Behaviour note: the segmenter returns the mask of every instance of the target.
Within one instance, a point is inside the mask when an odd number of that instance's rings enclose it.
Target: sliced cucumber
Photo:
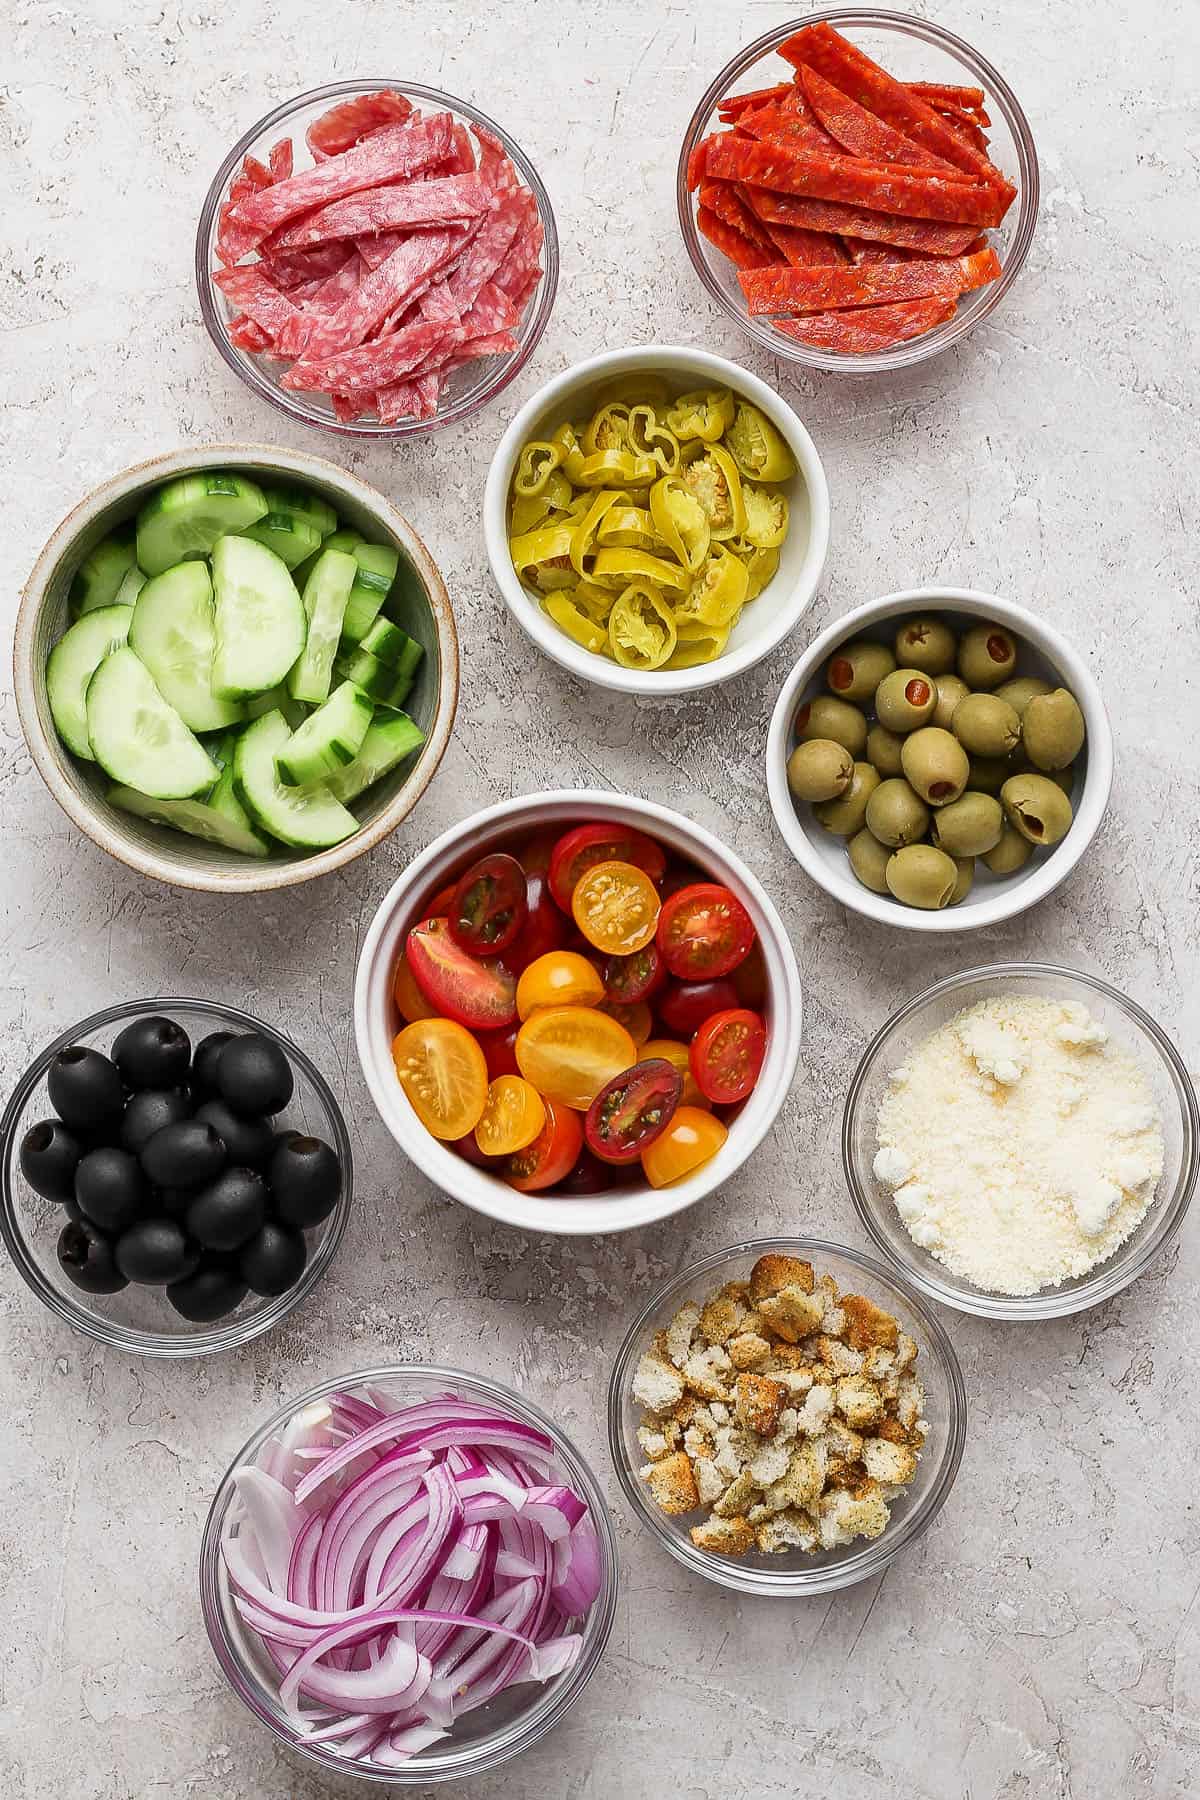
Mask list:
[[[116,604],[90,611],[70,627],[50,653],[46,670],[47,695],[56,728],[69,749],[81,759],[94,760],[87,727],[86,696],[89,683],[101,662],[126,642],[132,616],[132,608]]]
[[[155,824],[178,830],[243,855],[262,858],[270,854],[268,844],[248,825],[230,817],[216,806],[214,800],[151,798],[130,787],[117,785],[109,790],[107,797],[111,804]]]
[[[69,611],[74,619],[94,610],[107,607],[114,603],[125,578],[135,565],[135,539],[132,525],[127,525],[101,540],[81,561],[71,582],[68,595]]]
[[[314,527],[320,538],[326,538],[338,529],[337,515],[333,507],[314,493],[303,489],[265,486],[263,490],[271,513],[306,521]]]
[[[241,803],[262,828],[282,843],[299,848],[320,848],[339,843],[359,829],[357,820],[323,785],[306,788],[284,786],[276,774],[276,757],[292,735],[281,712],[271,712],[249,725],[239,736],[234,763],[235,790]]]
[[[223,535],[212,546],[212,574],[215,597],[216,642],[213,663],[213,689],[222,698],[238,698],[262,692],[281,683],[304,648],[306,633],[305,609],[287,567],[273,551],[245,536]]]
[[[252,481],[229,472],[212,470],[185,476],[163,485],[139,512],[137,522],[137,561],[148,575],[157,575],[185,559],[208,554],[223,534],[241,532],[267,514],[268,506],[261,489]]]
[[[352,761],[359,751],[373,717],[373,707],[367,696],[351,682],[343,682],[325,703],[309,716],[278,753],[276,763],[279,779],[289,786],[301,786],[319,781]]]
[[[423,652],[422,647],[388,619],[381,618],[376,621],[362,642],[361,647],[398,674],[411,676],[419,665]]]
[[[280,684],[260,694],[252,697],[244,702],[245,717],[250,721],[274,710],[280,710],[292,730],[297,729],[307,715],[308,710],[305,705],[291,698],[285,685]]]
[[[414,617],[429,608],[423,587],[408,558],[398,558],[388,597],[384,609],[386,616],[403,628],[407,628]]]
[[[220,778],[206,798],[206,806],[238,829],[257,837],[251,820],[236,793],[234,774],[234,760],[236,753],[237,735],[232,733],[227,741],[228,757],[223,761]]]
[[[132,607],[148,578],[140,568],[134,565],[127,571],[115,596],[114,604],[122,604]]]
[[[386,704],[386,698],[395,685],[395,673],[368,652],[359,648],[341,657],[335,665],[335,672],[344,680],[351,681],[373,699]]]
[[[327,779],[326,788],[340,801],[349,802],[390,771],[425,742],[425,734],[406,714],[396,714],[373,719],[355,760]]]
[[[248,528],[244,535],[262,543],[277,554],[291,571],[321,550],[321,533],[307,519],[287,513],[269,512],[264,518]]]
[[[337,549],[353,553],[356,547],[362,541],[358,533],[348,528],[341,528],[324,540],[321,549]],[[317,553],[293,572],[298,586],[302,592],[305,582],[321,552]]]
[[[307,621],[307,635],[303,650],[290,673],[287,686],[292,698],[315,704],[323,703],[329,694],[334,657],[337,651],[345,609],[359,568],[353,556],[343,550],[323,550],[304,586],[303,603]]]
[[[99,664],[86,690],[87,730],[95,760],[115,782],[134,787],[152,799],[188,798],[208,790],[218,781],[219,770],[172,706],[163,698],[148,669],[127,645],[113,651]]]
[[[135,601],[128,643],[149,670],[161,694],[194,732],[218,731],[240,721],[244,715],[238,703],[217,696],[212,688],[215,635],[213,592],[207,566],[202,560],[186,561],[148,580]]]

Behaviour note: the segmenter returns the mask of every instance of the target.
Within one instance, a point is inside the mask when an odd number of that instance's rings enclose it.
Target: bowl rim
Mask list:
[[[390,836],[416,806],[437,771],[449,741],[459,695],[459,650],[457,630],[446,584],[426,545],[410,522],[384,495],[353,473],[312,452],[256,443],[203,443],[161,453],[109,476],[75,503],[48,537],[22,589],[14,629],[12,659],[17,715],[34,765],[53,798],[83,834],[126,867],[177,888],[224,894],[263,893],[299,885],[346,866]],[[288,862],[247,860],[247,868],[205,869],[169,861],[131,841],[100,817],[62,774],[38,704],[34,666],[34,638],[51,579],[87,526],[108,506],[130,498],[159,481],[209,467],[241,463],[319,482],[352,498],[402,545],[425,591],[433,621],[440,663],[436,701],[427,737],[401,789],[379,815],[337,846]]]
[[[686,128],[676,172],[676,205],[681,234],[695,273],[724,314],[762,347],[786,363],[828,372],[868,375],[913,367],[960,342],[998,307],[1018,278],[1033,242],[1039,214],[1041,177],[1035,142],[1027,116],[1009,85],[988,60],[963,38],[928,19],[887,9],[864,7],[823,8],[766,31],[730,60],[707,88]],[[823,22],[839,28],[890,31],[931,44],[976,76],[988,99],[997,104],[1014,143],[1019,174],[1015,231],[999,278],[969,315],[962,314],[918,338],[878,351],[857,355],[827,351],[786,338],[736,306],[715,278],[699,239],[687,178],[688,160],[718,103],[750,68],[800,29]]]
[[[773,1128],[792,1085],[799,1056],[803,1007],[796,956],[782,919],[761,883],[732,850],[701,826],[659,803],[607,790],[544,790],[503,800],[466,818],[434,839],[396,879],[381,900],[362,943],[354,984],[354,1030],[359,1064],[379,1118],[400,1149],[445,1196],[510,1228],[556,1236],[607,1236],[655,1224],[684,1211],[712,1193],[741,1168]],[[374,1052],[375,993],[390,990],[390,973],[382,964],[383,946],[394,924],[430,879],[428,871],[438,862],[458,860],[495,827],[535,827],[538,815],[550,806],[565,806],[581,820],[589,815],[630,821],[651,833],[663,831],[688,843],[697,860],[731,874],[755,903],[756,923],[764,922],[783,975],[782,988],[772,983],[772,1033],[762,1077],[772,1084],[752,1119],[745,1109],[732,1124],[723,1149],[692,1176],[657,1190],[644,1186],[623,1195],[596,1195],[603,1223],[592,1217],[584,1200],[520,1193],[464,1160],[425,1130],[388,1068],[382,1074]],[[737,1161],[729,1165],[725,1154],[739,1133]],[[609,1222],[608,1210],[622,1204],[629,1213]]]
[[[629,1325],[615,1358],[609,1382],[607,1408],[610,1456],[626,1501],[637,1518],[677,1562],[722,1588],[764,1597],[793,1599],[832,1592],[879,1575],[898,1553],[920,1538],[943,1509],[958,1473],[965,1445],[968,1405],[959,1359],[945,1327],[903,1270],[852,1247],[816,1237],[779,1235],[745,1240],[699,1257],[657,1287]],[[870,1278],[901,1296],[905,1307],[919,1320],[934,1350],[948,1390],[947,1443],[931,1487],[918,1506],[864,1548],[845,1547],[848,1555],[820,1568],[791,1570],[777,1574],[720,1560],[665,1529],[630,1467],[622,1432],[625,1404],[632,1399],[631,1375],[650,1335],[648,1329],[671,1295],[707,1273],[775,1251],[801,1256],[816,1265],[829,1256],[845,1259]]]
[[[404,1362],[353,1370],[324,1380],[282,1407],[245,1440],[217,1483],[201,1536],[198,1563],[201,1609],[210,1646],[231,1691],[285,1748],[322,1770],[396,1787],[437,1784],[492,1770],[528,1749],[546,1735],[576,1703],[602,1659],[615,1621],[620,1578],[620,1560],[610,1512],[597,1475],[569,1435],[533,1401],[493,1378],[444,1365]],[[511,1740],[467,1766],[430,1770],[417,1758],[400,1770],[351,1763],[283,1728],[250,1690],[226,1631],[216,1591],[220,1576],[219,1537],[232,1476],[247,1455],[302,1409],[338,1389],[415,1377],[436,1383],[461,1384],[546,1431],[571,1474],[582,1486],[604,1554],[603,1588],[584,1625],[588,1629],[597,1620],[591,1641],[563,1690],[550,1705],[546,1687],[541,1687],[531,1713],[543,1715],[506,1729]]]
[[[600,352],[573,363],[543,384],[522,406],[506,428],[492,456],[484,492],[483,529],[490,570],[511,616],[542,652],[567,671],[605,690],[646,697],[671,697],[696,692],[741,675],[769,655],[795,627],[814,599],[828,556],[831,515],[828,484],[821,458],[811,435],[789,402],[751,371],[725,357],[692,345],[650,343]],[[535,420],[560,397],[622,371],[648,368],[696,373],[735,390],[759,406],[787,439],[808,494],[809,540],[792,589],[774,617],[751,642],[692,669],[668,671],[625,669],[575,644],[545,616],[516,576],[509,550],[506,523],[508,489],[517,458]],[[757,605],[779,578],[777,574],[752,604]]]
[[[864,1050],[847,1090],[843,1108],[841,1147],[843,1172],[857,1216],[876,1247],[905,1279],[929,1298],[960,1313],[990,1319],[1025,1323],[1069,1317],[1090,1309],[1128,1288],[1175,1241],[1182,1227],[1200,1175],[1200,1105],[1184,1060],[1163,1030],[1143,1007],[1103,978],[1059,964],[1007,961],[970,968],[942,978],[919,992],[885,1019]],[[945,996],[980,981],[1007,981],[1031,977],[1080,984],[1117,1006],[1132,1019],[1161,1056],[1182,1097],[1181,1120],[1184,1145],[1183,1166],[1173,1194],[1154,1203],[1145,1218],[1157,1214],[1160,1227],[1130,1252],[1128,1240],[1093,1270],[1084,1287],[1049,1289],[1027,1296],[994,1295],[975,1288],[952,1285],[932,1256],[919,1263],[915,1244],[901,1256],[879,1228],[872,1203],[853,1154],[854,1130],[869,1072],[893,1030]]]
[[[869,919],[902,930],[931,933],[965,933],[1013,918],[1047,897],[1071,874],[1093,841],[1107,809],[1113,778],[1113,736],[1101,690],[1088,665],[1052,625],[1019,604],[977,589],[935,585],[897,591],[859,605],[826,626],[807,647],[784,682],[771,715],[766,746],[766,777],[771,807],[779,832],[805,873],[834,900]],[[909,907],[865,888],[850,872],[829,869],[813,849],[795,811],[786,779],[787,748],[798,698],[828,654],[862,630],[913,608],[929,612],[958,610],[994,619],[1025,638],[1055,666],[1079,702],[1085,716],[1088,758],[1086,778],[1070,831],[1033,874],[984,898],[935,912]]]
[[[0,1117],[0,1236],[18,1273],[39,1300],[62,1321],[99,1343],[133,1354],[156,1359],[184,1359],[241,1347],[264,1335],[294,1312],[309,1296],[333,1262],[348,1224],[353,1197],[353,1153],[343,1113],[327,1081],[304,1051],[272,1024],[223,1002],[179,996],[154,997],[114,1003],[63,1031],[33,1059],[16,1084]],[[126,1019],[183,1008],[270,1038],[301,1070],[325,1109],[343,1172],[341,1193],[326,1230],[296,1285],[255,1313],[228,1323],[194,1327],[185,1335],[151,1332],[94,1316],[49,1282],[18,1225],[12,1174],[17,1153],[16,1134],[24,1108],[42,1080],[53,1056],[83,1037]]]
[[[194,251],[194,275],[203,324],[225,364],[262,399],[291,420],[313,430],[349,438],[387,442],[424,434],[473,415],[501,392],[523,369],[542,339],[554,308],[560,272],[560,249],[554,212],[548,191],[528,155],[504,127],[473,104],[432,86],[383,77],[362,77],[320,85],[279,104],[242,135],[223,160],[206,193],[197,227]],[[268,378],[248,353],[243,359],[231,342],[214,291],[210,237],[231,178],[242,158],[262,135],[282,125],[306,106],[388,88],[459,115],[497,136],[535,197],[544,235],[544,266],[535,306],[515,352],[508,359],[496,358],[499,367],[480,389],[425,419],[400,420],[390,425],[364,420],[346,421],[319,416]]]

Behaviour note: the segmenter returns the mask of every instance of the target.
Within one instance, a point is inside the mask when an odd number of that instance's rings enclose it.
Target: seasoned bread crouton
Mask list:
[[[854,1374],[861,1370],[863,1362],[862,1353],[852,1348],[838,1338],[823,1332],[816,1339],[815,1345],[817,1358],[824,1368],[839,1376]]]
[[[760,1368],[771,1357],[771,1344],[755,1332],[747,1332],[743,1330],[729,1340],[726,1347],[735,1370],[752,1370]]]
[[[735,1479],[758,1451],[760,1441],[750,1433],[735,1427],[719,1428],[716,1437],[716,1453],[713,1459],[716,1466],[729,1480]]]
[[[755,1533],[757,1547],[762,1553],[779,1554],[792,1548],[808,1552],[818,1548],[819,1541],[816,1529],[807,1514],[797,1509],[788,1509],[766,1519],[757,1525]]]
[[[710,1344],[725,1344],[740,1331],[748,1310],[742,1295],[741,1284],[727,1284],[704,1305],[699,1317],[699,1331]]]
[[[850,1465],[860,1463],[863,1446],[863,1435],[855,1430],[842,1418],[835,1416],[829,1420],[822,1440],[825,1444],[830,1471],[837,1467],[840,1472]]]
[[[917,1467],[917,1458],[910,1448],[876,1437],[869,1437],[864,1441],[862,1459],[869,1475],[877,1481],[892,1486],[905,1484],[913,1478]]]
[[[732,1373],[732,1364],[726,1351],[721,1346],[713,1345],[689,1357],[682,1371],[683,1381],[692,1393],[705,1400],[728,1401],[731,1397],[727,1379]]]
[[[789,1466],[795,1443],[780,1442],[778,1437],[766,1440],[748,1466],[748,1471],[757,1489],[766,1489],[784,1477]]]
[[[816,1502],[825,1486],[827,1472],[825,1446],[820,1442],[808,1442],[801,1445],[791,1457],[786,1474],[764,1492],[766,1504],[774,1511],[780,1511],[790,1506],[803,1507]]]
[[[726,1488],[726,1480],[716,1468],[714,1463],[708,1458],[695,1458],[692,1463],[692,1471],[701,1504],[711,1506],[720,1499]]]
[[[857,1350],[864,1351],[876,1346],[896,1349],[899,1329],[896,1319],[865,1297],[858,1295],[844,1295],[841,1303],[847,1319],[846,1335],[850,1344]]]
[[[870,1380],[878,1383],[883,1381],[896,1370],[897,1358],[895,1351],[881,1347],[873,1347],[864,1354],[862,1362],[862,1372]]]
[[[810,1389],[798,1411],[798,1424],[800,1431],[811,1436],[819,1435],[825,1428],[834,1410],[834,1390],[827,1384],[817,1383]]]
[[[669,1362],[652,1352],[648,1352],[641,1359],[634,1377],[632,1392],[635,1399],[653,1413],[668,1413],[678,1402],[684,1394],[684,1385],[679,1373]]]
[[[714,1512],[723,1517],[733,1517],[743,1513],[757,1491],[757,1485],[747,1467],[732,1481],[714,1507]]]
[[[694,1424],[688,1427],[683,1436],[683,1447],[690,1458],[694,1460],[699,1457],[711,1457],[715,1447],[713,1437],[699,1426]]]
[[[780,1415],[789,1393],[782,1383],[768,1376],[742,1372],[735,1379],[735,1416],[741,1425],[764,1437],[772,1436],[777,1428]]]
[[[776,1295],[761,1300],[759,1310],[771,1330],[787,1343],[795,1344],[816,1330],[821,1324],[825,1307],[824,1296],[813,1296],[796,1284],[783,1287]]]
[[[767,1373],[778,1374],[785,1370],[794,1372],[807,1373],[810,1377],[814,1377],[814,1365],[809,1353],[803,1345],[777,1341],[772,1346],[771,1356],[763,1371]]]
[[[667,1455],[671,1447],[664,1433],[652,1429],[646,1426],[639,1426],[636,1435],[638,1444],[648,1461],[654,1462],[660,1460]]]
[[[916,1360],[918,1355],[918,1347],[915,1341],[906,1333],[899,1331],[897,1338],[897,1354],[896,1361],[898,1370],[903,1371],[909,1369]]]
[[[646,1480],[656,1504],[668,1515],[683,1515],[695,1510],[700,1503],[696,1483],[688,1457],[684,1452],[679,1451],[651,1465]]]
[[[822,1548],[831,1549],[850,1543],[859,1536],[877,1538],[886,1528],[889,1516],[887,1504],[879,1495],[856,1501],[845,1489],[834,1489],[821,1498],[819,1505],[819,1534]]]
[[[667,1359],[677,1368],[682,1368],[691,1351],[691,1342],[699,1322],[701,1309],[696,1303],[687,1302],[677,1311],[666,1330],[665,1345]]]
[[[883,1401],[877,1388],[862,1375],[842,1376],[835,1384],[835,1405],[851,1425],[859,1429],[874,1425],[883,1416]]]
[[[814,1290],[814,1270],[810,1263],[784,1254],[768,1252],[755,1263],[751,1271],[749,1289],[751,1302],[760,1306],[763,1299],[777,1295],[786,1287],[793,1286],[810,1295]]]
[[[755,1532],[745,1517],[723,1518],[713,1516],[703,1524],[693,1527],[689,1533],[696,1547],[713,1553],[734,1557],[745,1555],[755,1546]]]
[[[924,1397],[920,1382],[912,1375],[901,1378],[896,1405],[897,1418],[905,1429],[912,1431],[921,1415]]]
[[[875,1436],[895,1444],[905,1444],[908,1440],[908,1433],[898,1419],[893,1416],[887,1416],[874,1427]]]

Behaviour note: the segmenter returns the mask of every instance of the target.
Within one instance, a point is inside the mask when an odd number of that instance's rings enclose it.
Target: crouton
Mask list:
[[[711,1506],[720,1499],[726,1488],[726,1481],[710,1459],[701,1457],[693,1460],[692,1471],[701,1504]]]
[[[724,1345],[740,1331],[747,1312],[747,1308],[741,1294],[733,1284],[729,1284],[708,1300],[699,1316],[699,1331],[710,1344]]]
[[[716,1437],[716,1453],[713,1459],[716,1466],[729,1480],[735,1479],[747,1463],[756,1455],[759,1448],[759,1440],[749,1433],[734,1427],[719,1428]]]
[[[916,1473],[917,1459],[913,1451],[907,1447],[876,1437],[869,1437],[864,1442],[862,1458],[868,1474],[876,1480],[890,1486],[902,1485],[910,1481]]]
[[[653,1413],[668,1413],[683,1396],[684,1384],[677,1370],[652,1351],[641,1357],[633,1382],[633,1397]]]
[[[774,1511],[781,1511],[790,1506],[800,1507],[815,1503],[825,1487],[827,1471],[826,1454],[823,1442],[808,1442],[800,1446],[792,1455],[785,1475],[765,1491],[765,1502]]]
[[[835,1406],[853,1427],[860,1429],[875,1425],[883,1416],[883,1402],[877,1387],[860,1374],[841,1377],[835,1384]]]
[[[819,1435],[824,1429],[834,1411],[834,1396],[832,1387],[823,1383],[817,1383],[810,1389],[798,1411],[798,1424],[800,1431],[811,1436]]]
[[[650,1462],[657,1462],[667,1455],[671,1447],[663,1433],[646,1426],[640,1426],[636,1432],[637,1441],[643,1453]]]
[[[900,1382],[896,1405],[897,1419],[906,1430],[912,1430],[921,1414],[924,1396],[920,1382],[914,1376],[904,1376]]]
[[[880,1347],[873,1347],[864,1354],[862,1361],[862,1372],[871,1381],[880,1383],[896,1371],[897,1357],[895,1351]]]
[[[735,1416],[741,1425],[764,1437],[770,1437],[777,1428],[779,1417],[788,1396],[787,1389],[779,1382],[770,1377],[751,1373],[741,1373],[735,1379]]]
[[[748,1468],[744,1468],[726,1489],[722,1496],[712,1509],[719,1517],[734,1517],[743,1513],[748,1503],[753,1499],[758,1486]]]
[[[713,1401],[708,1404],[707,1410],[715,1424],[726,1425],[730,1422],[731,1417],[730,1408],[726,1402]]]
[[[732,1365],[726,1351],[720,1346],[711,1346],[690,1356],[682,1371],[683,1380],[689,1390],[703,1400],[728,1401],[731,1397],[726,1378],[732,1374]]]
[[[807,1514],[797,1509],[789,1509],[769,1517],[757,1526],[755,1533],[756,1545],[760,1552],[768,1554],[780,1554],[792,1549],[810,1552],[818,1547],[819,1541],[816,1529]]]
[[[771,1357],[762,1372],[778,1375],[785,1370],[796,1372],[807,1372],[811,1378],[814,1372],[813,1363],[808,1351],[800,1344],[780,1342],[773,1343]]]
[[[840,1417],[835,1416],[830,1419],[821,1440],[825,1446],[830,1473],[842,1474],[850,1467],[861,1462],[864,1437]]]
[[[797,1436],[799,1429],[799,1421],[797,1409],[789,1404],[781,1411],[775,1433],[772,1441],[778,1443],[788,1443]]]
[[[688,1458],[684,1452],[679,1451],[651,1465],[646,1480],[656,1504],[667,1515],[684,1515],[696,1509],[700,1502],[695,1479]]]
[[[886,1503],[880,1495],[857,1501],[846,1490],[836,1489],[822,1497],[818,1507],[820,1541],[823,1548],[830,1549],[850,1543],[859,1536],[874,1538],[882,1534],[888,1523],[889,1513]]]
[[[790,1399],[795,1403],[801,1403],[814,1384],[813,1373],[807,1369],[792,1371],[784,1369],[778,1371],[775,1377],[787,1389]]]
[[[908,1433],[897,1417],[889,1416],[879,1422],[874,1429],[876,1436],[895,1444],[906,1444],[908,1440]]]
[[[682,1368],[691,1352],[691,1342],[700,1320],[701,1309],[696,1303],[688,1302],[677,1311],[667,1329],[665,1346],[667,1358],[676,1368]]]
[[[690,1536],[696,1547],[712,1553],[733,1557],[745,1555],[755,1546],[755,1532],[746,1518],[740,1516],[727,1519],[712,1517],[706,1522],[691,1529]]]
[[[758,1259],[751,1271],[749,1287],[750,1300],[759,1307],[763,1299],[777,1295],[786,1287],[792,1286],[811,1296],[814,1290],[814,1270],[810,1263],[793,1257],[777,1253],[768,1253]]]
[[[748,1472],[757,1488],[766,1489],[784,1478],[790,1464],[794,1442],[780,1442],[777,1437],[767,1440],[748,1466]]]
[[[816,1339],[816,1353],[818,1361],[828,1370],[839,1376],[855,1374],[861,1370],[863,1363],[863,1355],[838,1338],[822,1332]]]
[[[876,1346],[896,1349],[899,1329],[896,1319],[862,1295],[845,1295],[842,1299],[842,1307],[847,1317],[847,1339],[854,1349],[865,1351]]]
[[[909,1369],[918,1357],[918,1345],[908,1334],[900,1331],[897,1337],[897,1351],[896,1362],[898,1370],[903,1371]]]
[[[694,1460],[699,1457],[711,1457],[715,1447],[713,1437],[699,1426],[694,1424],[688,1427],[683,1436],[683,1447],[690,1458]]]
[[[772,1331],[786,1342],[795,1344],[816,1330],[821,1324],[825,1306],[824,1296],[813,1296],[797,1285],[783,1287],[775,1296],[762,1299],[759,1310]]]
[[[771,1356],[771,1344],[756,1333],[742,1331],[732,1337],[726,1346],[734,1368],[741,1371],[759,1369]]]

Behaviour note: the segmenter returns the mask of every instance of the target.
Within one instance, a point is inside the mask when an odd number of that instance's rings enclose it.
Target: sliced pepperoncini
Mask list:
[[[618,506],[628,507],[628,495],[619,489],[603,489],[595,494],[586,510],[579,517],[573,531],[570,555],[572,563],[580,579],[586,578],[589,572],[585,559],[598,553],[597,532],[605,516]]]
[[[671,669],[682,669],[701,665],[713,661],[724,652],[733,626],[719,628],[711,627],[698,628],[694,633],[690,632],[685,636],[681,631],[674,651],[664,666]]]
[[[746,528],[746,513],[741,477],[731,455],[720,445],[710,445],[702,457],[687,467],[682,477],[686,489],[697,499],[707,515],[711,536],[715,541],[740,536]]]
[[[698,439],[707,443],[716,443],[733,423],[735,412],[735,399],[728,389],[694,390],[679,397],[665,413],[665,423],[680,441]]]
[[[543,610],[564,633],[583,648],[595,653],[603,653],[607,641],[605,630],[574,603],[577,589],[556,591],[546,596],[542,602]]]
[[[687,595],[676,607],[677,620],[709,627],[722,627],[729,624],[745,602],[748,588],[748,575],[744,564],[721,544],[714,544],[704,565]]]
[[[514,564],[525,582],[544,591],[573,586],[577,578],[570,557],[573,528],[568,521],[543,526],[510,540],[510,550]]]
[[[774,549],[783,543],[787,535],[789,519],[789,505],[785,495],[771,490],[747,485],[742,491],[746,515],[744,538],[752,547],[760,549]]]
[[[580,437],[580,447],[586,456],[591,456],[600,451],[630,448],[630,407],[624,403],[615,402],[604,406],[594,413]]]
[[[741,473],[750,480],[778,482],[791,478],[797,471],[796,462],[783,436],[760,409],[743,400],[738,400],[735,415],[725,435],[725,442]]]
[[[666,476],[650,490],[650,514],[658,536],[664,545],[688,572],[694,574],[701,568],[708,553],[711,536],[707,516],[701,504],[678,477]]]
[[[659,472],[667,475],[674,474],[679,469],[680,455],[679,441],[671,431],[659,423],[653,408],[647,405],[632,407],[629,414],[629,444],[636,454],[648,457],[656,463]]]
[[[521,498],[532,498],[541,493],[563,459],[564,451],[561,445],[533,439],[522,448],[513,480],[513,492]]]
[[[598,543],[606,547],[620,547],[653,550],[659,545],[660,538],[654,527],[651,512],[644,508],[630,505],[614,506],[604,517],[597,532]]]
[[[622,667],[647,670],[659,667],[674,653],[677,641],[676,624],[667,601],[651,581],[632,581],[616,598],[608,623],[608,640],[614,658]]]
[[[590,580],[601,585],[611,584],[619,589],[637,579],[678,593],[685,593],[691,584],[691,578],[684,569],[647,552],[618,548],[597,551],[590,574]]]

